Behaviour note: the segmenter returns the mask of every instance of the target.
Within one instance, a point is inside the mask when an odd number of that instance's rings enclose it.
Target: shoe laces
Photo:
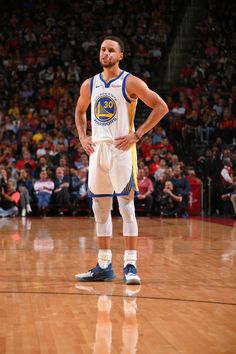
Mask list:
[[[101,269],[98,263],[97,263],[95,267],[90,269],[89,272],[93,273],[101,270]]]
[[[108,268],[111,268],[111,264],[109,264],[107,268],[104,269],[100,267],[98,263],[97,263],[95,267],[89,270],[90,272],[94,273],[95,272],[109,270],[107,269],[111,270]]]
[[[136,275],[137,271],[136,272],[136,268],[135,266],[131,264],[127,264],[125,268],[124,269],[125,273],[127,274],[131,273]]]

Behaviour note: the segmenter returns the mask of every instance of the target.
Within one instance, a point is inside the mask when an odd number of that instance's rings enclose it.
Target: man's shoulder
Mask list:
[[[127,75],[126,86],[128,92],[130,91],[131,93],[134,89],[136,92],[137,88],[139,90],[146,90],[147,85],[146,84],[142,79],[137,76],[130,73]]]
[[[91,81],[93,77],[88,77],[90,78],[86,78],[82,83],[82,86],[85,86],[90,85]]]
[[[132,82],[134,82],[143,81],[140,79],[135,75],[129,72],[125,72],[126,75],[124,76],[127,76],[127,81]]]
[[[89,82],[89,83],[96,77],[100,77],[102,73],[103,72],[99,72],[95,73],[95,74],[91,76],[86,78],[84,81],[85,82]]]

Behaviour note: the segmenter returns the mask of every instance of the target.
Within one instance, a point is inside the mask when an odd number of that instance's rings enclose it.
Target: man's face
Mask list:
[[[100,52],[100,63],[102,67],[106,68],[110,68],[116,65],[123,57],[123,53],[122,53],[119,45],[116,41],[110,40],[104,40],[101,45]]]
[[[8,181],[7,184],[7,190],[11,192],[12,191],[14,190],[14,184],[10,181]]]
[[[173,189],[173,185],[171,181],[167,181],[165,184],[165,189],[172,191]]]
[[[145,173],[144,169],[139,169],[139,171],[138,175],[140,179],[144,178],[145,177]]]
[[[56,170],[56,174],[57,178],[65,177],[64,176],[64,174],[63,169],[59,168],[57,169]]]
[[[174,176],[179,177],[181,175],[181,171],[179,167],[176,167],[174,170]]]
[[[27,176],[27,174],[25,170],[23,169],[21,169],[20,172],[20,178],[26,178]]]

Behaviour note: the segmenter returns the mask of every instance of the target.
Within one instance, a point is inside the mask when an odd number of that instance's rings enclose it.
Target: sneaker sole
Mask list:
[[[134,279],[136,278],[132,279],[126,280],[124,278],[124,283],[127,285],[140,285],[141,284],[141,280],[139,279]]]
[[[82,282],[103,282],[101,281],[106,282],[111,282],[117,277],[115,276],[111,277],[113,278],[83,278],[75,277],[76,280]]]

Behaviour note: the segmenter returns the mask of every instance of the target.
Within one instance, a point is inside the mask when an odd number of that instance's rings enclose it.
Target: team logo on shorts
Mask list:
[[[113,118],[115,117],[116,111],[116,105],[115,101],[112,97],[105,95],[101,96],[96,100],[94,108],[94,113],[98,124],[103,124],[107,125],[111,124],[114,120]]]

